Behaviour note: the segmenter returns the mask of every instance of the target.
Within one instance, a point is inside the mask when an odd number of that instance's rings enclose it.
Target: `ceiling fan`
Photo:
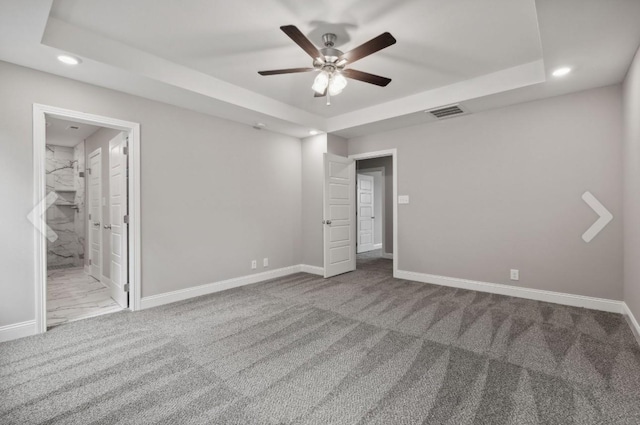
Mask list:
[[[390,83],[391,79],[353,69],[346,69],[347,65],[392,45],[396,43],[396,39],[388,32],[382,34],[357,47],[350,51],[345,53],[333,47],[337,38],[335,34],[329,33],[323,35],[324,48],[318,49],[313,44],[298,28],[292,25],[280,26],[280,29],[313,58],[313,68],[295,68],[265,71],[259,71],[259,74],[265,76],[283,74],[319,71],[314,81],[312,88],[315,93],[315,97],[326,97],[329,106],[331,97],[341,93],[347,84],[346,78],[349,78],[384,87]]]

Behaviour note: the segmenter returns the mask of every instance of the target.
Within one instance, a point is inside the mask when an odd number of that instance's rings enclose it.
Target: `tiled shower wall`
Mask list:
[[[74,147],[47,145],[46,167],[47,181],[47,195],[51,192],[55,192],[57,196],[55,203],[47,209],[47,224],[58,237],[54,242],[48,241],[47,260],[49,268],[56,268],[80,266],[84,266],[85,228],[85,178],[80,176],[80,172],[84,172],[85,168],[84,142]]]

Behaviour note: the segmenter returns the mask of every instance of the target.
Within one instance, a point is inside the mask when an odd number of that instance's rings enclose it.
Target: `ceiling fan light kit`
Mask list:
[[[313,82],[312,88],[315,97],[326,97],[328,106],[330,103],[330,98],[341,93],[347,85],[347,78],[353,79],[384,87],[390,83],[391,79],[352,69],[344,69],[348,65],[396,43],[396,40],[388,31],[346,53],[334,48],[336,38],[336,34],[328,33],[323,35],[324,48],[317,49],[299,29],[292,25],[280,27],[282,31],[304,50],[313,60],[313,68],[296,68],[266,71],[258,71],[262,76],[307,72],[319,72]]]

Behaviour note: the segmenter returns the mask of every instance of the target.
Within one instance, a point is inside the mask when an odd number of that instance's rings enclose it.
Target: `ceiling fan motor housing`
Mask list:
[[[331,33],[325,33],[322,38],[325,46],[326,47],[319,49],[320,53],[325,57],[325,61],[314,60],[314,67],[322,69],[331,68],[326,71],[334,71],[337,69],[343,69],[346,62],[340,66],[337,66],[336,63],[338,61],[339,57],[343,55],[343,52],[333,47],[337,38],[335,34]]]

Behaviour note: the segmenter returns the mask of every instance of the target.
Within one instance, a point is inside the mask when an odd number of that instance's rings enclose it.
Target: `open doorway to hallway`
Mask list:
[[[50,328],[68,322],[114,312],[128,307],[128,296],[121,283],[128,273],[126,250],[127,226],[120,217],[127,214],[127,181],[126,136],[122,131],[51,117],[46,117],[46,152],[45,163],[47,207],[45,216],[47,225],[46,274],[46,327]]]
[[[357,219],[356,228],[356,270],[373,270],[393,274],[393,156],[383,156],[375,158],[356,160],[356,215]]]

